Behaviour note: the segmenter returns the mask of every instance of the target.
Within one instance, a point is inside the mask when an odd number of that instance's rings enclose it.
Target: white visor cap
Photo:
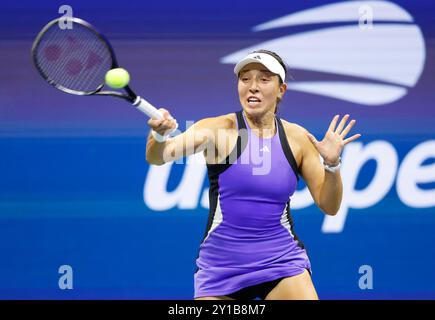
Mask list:
[[[285,70],[278,60],[272,56],[266,53],[251,53],[244,58],[239,61],[234,68],[234,72],[237,77],[241,69],[245,66],[250,63],[259,63],[263,65],[270,71],[275,74],[279,75],[283,83],[285,82]]]

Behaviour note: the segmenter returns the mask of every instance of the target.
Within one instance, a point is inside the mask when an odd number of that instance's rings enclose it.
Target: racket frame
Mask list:
[[[117,68],[119,67],[114,50],[107,38],[102,34],[96,30],[96,28],[89,23],[77,17],[61,17],[53,20],[48,23],[44,27],[38,34],[33,43],[31,51],[32,53],[32,59],[35,66],[43,78],[50,84],[62,91],[70,94],[87,96],[91,95],[114,96],[128,101],[133,104],[137,101],[137,96],[134,92],[128,85],[123,88],[126,92],[126,94],[116,91],[101,91],[105,84],[104,82],[97,87],[96,90],[87,92],[74,90],[65,87],[57,83],[48,77],[48,76],[39,65],[36,53],[42,38],[47,31],[56,24],[57,24],[62,20],[67,20],[72,21],[74,27],[74,23],[80,24],[95,34],[99,38],[109,51],[112,60],[111,69]]]
[[[57,83],[48,77],[39,65],[36,55],[37,50],[43,36],[54,24],[58,24],[62,20],[67,20],[72,21],[73,25],[76,23],[81,25],[91,31],[102,41],[109,51],[112,60],[111,69],[117,68],[119,67],[114,50],[107,38],[102,34],[93,26],[89,23],[79,18],[73,17],[61,17],[53,20],[48,23],[44,27],[38,34],[33,43],[31,51],[33,63],[43,78],[50,84],[62,91],[70,94],[86,96],[98,95],[105,96],[111,96],[121,98],[128,101],[140,111],[152,118],[157,119],[163,119],[163,115],[154,106],[144,99],[136,95],[134,91],[127,85],[122,89],[127,93],[123,93],[118,91],[101,91],[105,84],[104,82],[96,88],[96,90],[88,92],[69,89]],[[178,128],[178,123],[176,127]]]

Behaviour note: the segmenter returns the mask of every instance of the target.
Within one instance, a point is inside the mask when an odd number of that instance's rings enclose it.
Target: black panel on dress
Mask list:
[[[296,176],[297,180],[299,180],[299,176],[300,172],[295,159],[292,151],[288,142],[283,125],[280,118],[278,117],[277,116],[278,122],[277,120],[278,125],[279,135],[280,140],[284,153]]]

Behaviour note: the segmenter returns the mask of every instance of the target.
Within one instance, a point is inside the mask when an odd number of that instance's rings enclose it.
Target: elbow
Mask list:
[[[160,166],[166,163],[164,161],[148,160],[147,158],[147,162],[151,165]]]
[[[340,198],[336,199],[319,199],[319,202],[317,202],[318,206],[323,213],[329,216],[336,216],[338,213],[341,206],[341,195]]]
[[[326,205],[321,203],[317,203],[318,206],[321,211],[325,214],[329,216],[336,216],[340,208],[340,204],[332,204],[330,203]]]
[[[164,164],[164,162],[155,161],[151,161],[147,160],[147,162],[151,165],[160,166]]]
[[[333,216],[337,215],[338,211],[339,211],[339,207],[334,207],[336,208],[332,207],[329,208],[325,207],[320,207],[320,208],[324,214],[328,215],[329,216]]]
[[[324,213],[329,216],[335,216],[338,212],[338,210],[323,210]]]
[[[147,153],[146,157],[146,161],[151,165],[154,165],[159,166],[163,165],[165,162],[161,160],[150,157]]]

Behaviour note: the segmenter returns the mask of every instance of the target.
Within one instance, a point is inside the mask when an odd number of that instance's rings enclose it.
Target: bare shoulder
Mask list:
[[[295,123],[289,122],[283,119],[281,119],[283,124],[284,129],[286,133],[287,138],[291,138],[291,139],[296,141],[299,143],[304,143],[307,141],[309,141],[307,137],[308,130],[303,127],[302,126]]]
[[[228,114],[222,115],[214,117],[204,118],[196,122],[196,125],[199,127],[211,129],[231,129],[235,127],[236,125],[236,118],[234,113],[230,113]]]
[[[213,123],[213,127],[216,129],[231,129],[236,128],[236,117],[234,113],[231,113],[223,115],[212,118],[210,118]]]

